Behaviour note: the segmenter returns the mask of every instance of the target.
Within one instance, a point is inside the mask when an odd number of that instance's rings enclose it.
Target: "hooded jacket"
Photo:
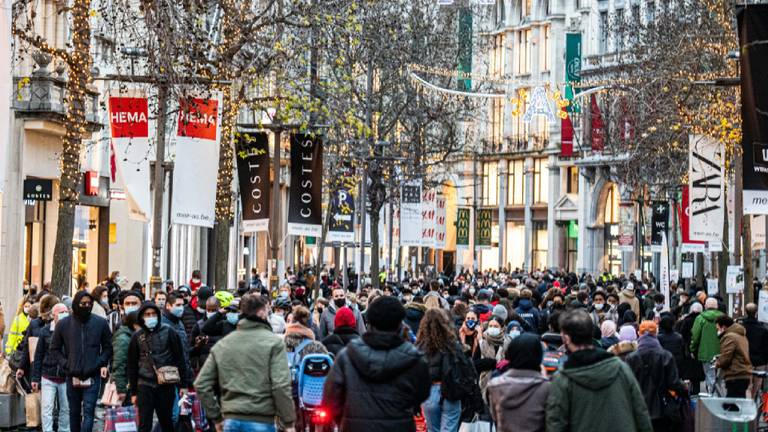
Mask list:
[[[724,380],[741,379],[751,379],[752,365],[750,361],[748,342],[746,338],[746,332],[743,326],[735,322],[720,335],[720,355],[717,360],[717,367],[721,369]]]
[[[426,312],[426,306],[420,303],[410,302],[405,307],[405,311],[406,315],[403,321],[411,330],[414,334],[418,334],[418,330],[421,322]]]
[[[412,413],[429,395],[431,385],[427,363],[419,351],[411,344],[403,341],[397,333],[383,332],[368,332],[360,338],[350,342],[345,350],[341,350],[325,383],[323,399],[327,404],[332,416],[336,419],[342,430],[374,432],[411,432],[416,431]]]
[[[604,432],[623,431],[652,432],[652,427],[647,407],[636,380],[628,365],[602,349],[584,349],[571,354],[560,373],[554,376],[551,385],[546,407],[546,432]]]
[[[337,308],[332,300],[324,310],[320,318],[319,328],[317,332],[317,339],[322,340],[333,332],[335,324],[335,317]],[[365,323],[360,313],[359,308],[347,305],[353,311],[355,318],[357,331],[360,335],[366,332]]]
[[[717,332],[715,321],[719,316],[724,314],[718,310],[710,309],[703,312],[696,317],[692,328],[690,350],[701,362],[710,362],[714,357],[720,353],[720,343]]]
[[[674,358],[671,353],[664,349],[654,335],[645,334],[638,339],[638,349],[627,356],[625,360],[634,374],[638,382],[651,418],[653,420],[663,418],[664,407],[661,395],[670,390],[678,391],[682,388]]]
[[[619,300],[619,304],[624,303],[628,304],[637,317],[641,317],[640,303],[635,294],[635,291],[626,289],[622,289],[618,294]]]
[[[112,354],[111,334],[106,320],[81,310],[79,305],[82,298],[87,296],[93,301],[92,296],[85,291],[79,291],[74,297],[72,304],[73,314],[59,321],[55,328],[51,342],[50,352],[55,360],[64,370],[67,377],[76,377],[83,380],[96,376],[101,368],[107,366]]]
[[[360,337],[355,328],[344,326],[335,328],[333,334],[330,335],[322,340],[323,345],[327,348],[327,350],[335,356],[338,356],[339,352],[348,345],[349,342]]]
[[[550,389],[550,382],[537,371],[517,369],[511,369],[502,375],[491,380],[487,387],[487,397],[491,415],[499,431],[511,431],[515,430],[535,432],[543,432],[545,428],[545,408]]]
[[[534,307],[532,300],[528,298],[523,298],[519,300],[518,307],[514,310],[529,326],[533,331],[537,331],[539,328],[540,313],[538,309]]]

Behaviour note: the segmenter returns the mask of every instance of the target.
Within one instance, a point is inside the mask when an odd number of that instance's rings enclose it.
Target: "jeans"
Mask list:
[[[91,386],[84,388],[75,388],[72,384],[72,377],[68,377],[66,382],[67,396],[69,403],[69,410],[70,426],[71,432],[92,432],[93,426],[96,403],[99,395],[101,380],[100,376],[97,375],[91,378],[92,383]]]
[[[58,384],[43,377],[41,380],[41,404],[42,426],[43,432],[53,432],[54,419],[53,418],[57,398],[58,400],[59,411],[58,422],[58,432],[70,432],[69,406],[67,398],[67,389],[66,383],[62,383]]]
[[[263,423],[250,421],[231,419],[224,420],[223,431],[226,432],[277,432],[274,424]]]
[[[139,385],[137,391],[137,407],[139,414],[139,432],[148,432],[152,431],[153,425],[153,414],[157,415],[158,421],[162,432],[174,432],[174,427],[172,417],[173,404],[176,396],[176,389],[175,385],[170,384],[166,385],[159,385],[155,387]]]
[[[430,396],[422,405],[424,416],[427,426],[428,432],[454,432],[458,430],[461,413],[461,401],[455,401],[441,400],[441,384],[433,384],[430,391]]]

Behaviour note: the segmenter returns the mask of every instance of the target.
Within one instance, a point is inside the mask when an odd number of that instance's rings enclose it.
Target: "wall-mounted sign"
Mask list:
[[[48,179],[25,179],[23,186],[23,200],[42,201],[48,201],[52,200],[53,189],[52,184],[52,180]]]

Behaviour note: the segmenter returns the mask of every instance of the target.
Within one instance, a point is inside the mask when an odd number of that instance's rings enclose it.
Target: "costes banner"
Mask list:
[[[689,135],[689,179],[688,188],[689,240],[696,241],[721,242],[725,215],[724,208],[725,193],[724,188],[724,179],[725,169],[723,161],[724,150],[722,144],[717,140],[710,137],[698,135]]]
[[[456,229],[456,243],[457,247],[462,246],[469,247],[470,233],[470,208],[460,208],[457,210]]]
[[[768,79],[768,42],[768,4],[751,4],[747,6],[737,6],[737,17],[740,49],[741,91],[743,180],[743,205],[745,214],[768,214]]]
[[[401,246],[421,246],[422,234],[422,210],[421,206],[422,190],[422,182],[417,180],[409,182],[402,186],[400,213],[400,242]]]
[[[320,137],[307,134],[296,133],[291,135],[290,162],[291,172],[289,195],[288,229],[287,234],[292,235],[320,237],[322,233],[322,216],[321,212],[322,196],[322,173],[323,169],[322,152],[322,142]]]
[[[147,223],[151,214],[149,151],[149,137],[148,104],[146,94],[138,89],[109,93],[108,104],[112,148],[117,172],[123,185],[128,206],[129,218]]]
[[[355,203],[354,198],[348,190],[343,187],[334,192],[331,202],[331,217],[326,238],[326,242],[355,242],[355,237],[354,223]]]
[[[176,156],[173,175],[172,223],[183,224],[212,228],[215,220],[215,205],[219,156],[220,126],[221,122],[220,95],[213,99],[189,98],[180,98],[178,120],[176,130]]]
[[[446,225],[446,198],[442,195],[438,195],[436,199],[435,212],[435,226],[434,249],[445,249],[446,245],[446,236],[447,232]]]
[[[235,137],[236,147],[236,157],[242,209],[242,226],[244,232],[252,232],[267,231],[269,226],[270,205],[271,199],[270,174],[269,142],[268,135],[264,132],[256,132],[254,133],[236,133]]]

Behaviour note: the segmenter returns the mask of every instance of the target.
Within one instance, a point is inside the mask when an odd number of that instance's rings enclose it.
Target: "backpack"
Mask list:
[[[474,366],[470,359],[458,348],[443,354],[442,361],[442,379],[441,394],[444,399],[451,401],[459,401],[474,394],[474,389],[477,385],[477,377]]]
[[[561,366],[565,362],[566,358],[566,354],[563,350],[557,349],[547,348],[543,354],[542,364],[547,372],[550,375],[560,370]]]
[[[303,358],[302,352],[304,348],[314,341],[305,337],[300,344],[295,347],[293,351],[287,353],[287,358],[289,369],[291,373],[291,380],[293,384],[297,383],[298,372],[301,364],[302,356]]]

